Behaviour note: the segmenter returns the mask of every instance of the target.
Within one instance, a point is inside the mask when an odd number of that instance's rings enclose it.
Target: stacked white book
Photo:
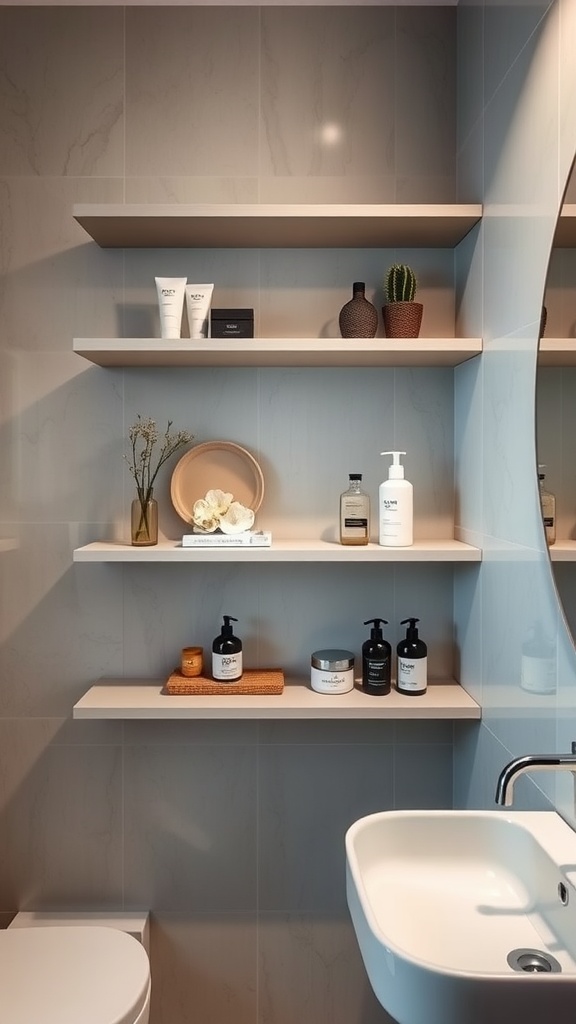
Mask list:
[[[270,531],[246,531],[236,534],[208,533],[201,533],[183,534],[182,541],[182,547],[270,547],[272,542],[272,536]]]

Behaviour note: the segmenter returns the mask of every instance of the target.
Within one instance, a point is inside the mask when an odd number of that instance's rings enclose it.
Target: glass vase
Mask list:
[[[142,503],[138,497],[131,502],[131,542],[133,546],[150,546],[158,544],[158,504],[152,495]]]

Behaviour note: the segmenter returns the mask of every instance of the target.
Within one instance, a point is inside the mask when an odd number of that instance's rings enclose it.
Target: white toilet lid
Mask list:
[[[149,960],[143,946],[133,937],[119,930],[102,926],[44,927],[0,930],[0,1021],[14,1024],[133,1024],[146,1002],[150,984]]]

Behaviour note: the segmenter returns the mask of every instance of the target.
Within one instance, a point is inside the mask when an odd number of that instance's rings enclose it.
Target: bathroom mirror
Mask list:
[[[540,484],[553,498],[544,497],[545,505],[555,498],[555,541],[548,544],[556,590],[573,640],[576,645],[576,170],[573,164],[566,189],[549,262],[541,326],[536,384],[536,435],[539,475],[545,474]]]

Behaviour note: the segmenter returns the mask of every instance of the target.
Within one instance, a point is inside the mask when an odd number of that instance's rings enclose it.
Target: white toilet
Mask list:
[[[115,928],[88,925],[75,927],[25,927],[0,930],[0,1021],[9,1024],[148,1024],[150,1008],[150,963],[143,945],[133,936]]]

